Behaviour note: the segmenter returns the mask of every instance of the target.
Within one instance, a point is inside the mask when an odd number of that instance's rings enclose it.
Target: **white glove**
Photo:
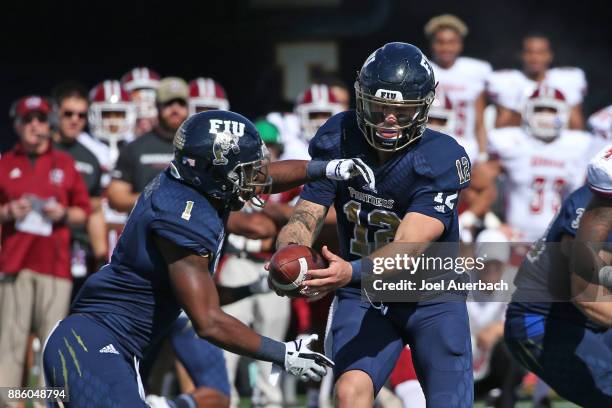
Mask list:
[[[308,345],[319,338],[315,333],[307,337],[284,343],[286,347],[285,358],[285,370],[303,381],[313,380],[320,381],[325,375],[327,371],[326,367],[333,367],[334,363],[324,355],[310,350]],[[270,384],[275,385],[278,380],[279,375],[282,368],[276,365],[273,365],[270,377]]]
[[[329,161],[326,166],[326,176],[328,179],[335,180],[344,181],[356,176],[361,175],[366,181],[371,191],[375,191],[375,179],[374,174],[370,167],[364,163],[360,158],[353,158],[351,159],[337,159]]]
[[[479,219],[472,211],[468,210],[466,210],[460,214],[458,218],[459,226],[460,229],[470,229],[476,225],[479,221]]]
[[[162,396],[158,396],[153,394],[151,394],[146,397],[145,401],[148,405],[151,408],[171,408],[171,406],[166,398]]]

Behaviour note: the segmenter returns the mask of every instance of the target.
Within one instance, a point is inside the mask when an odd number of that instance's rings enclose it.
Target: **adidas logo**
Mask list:
[[[109,344],[98,351],[101,353],[105,353],[120,354],[112,344]]]
[[[434,208],[437,212],[441,213],[445,213],[445,206],[443,205],[436,205],[438,206],[434,206]]]

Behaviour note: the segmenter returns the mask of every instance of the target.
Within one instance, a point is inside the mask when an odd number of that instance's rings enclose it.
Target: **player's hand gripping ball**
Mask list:
[[[300,291],[303,290],[301,284],[307,277],[309,270],[320,269],[324,269],[328,266],[327,262],[318,252],[307,246],[302,245],[292,244],[278,250],[273,256],[270,261],[269,268],[269,274],[270,280],[275,290],[289,297],[307,297]]]

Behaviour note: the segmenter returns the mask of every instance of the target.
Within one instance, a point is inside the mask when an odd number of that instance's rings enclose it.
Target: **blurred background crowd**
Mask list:
[[[502,242],[488,259],[487,279],[498,280],[518,265],[527,245],[541,236],[564,198],[583,183],[586,163],[599,146],[612,139],[612,108],[607,73],[604,32],[594,23],[574,36],[566,22],[586,23],[581,10],[546,15],[542,5],[513,7],[512,2],[454,10],[456,15],[443,14],[427,5],[420,10],[391,1],[358,1],[350,6],[340,0],[296,1],[251,0],[234,8],[219,2],[213,12],[202,5],[201,47],[195,39],[179,45],[194,20],[169,6],[168,14],[150,21],[151,36],[135,31],[126,48],[109,25],[108,44],[81,59],[79,52],[62,60],[45,58],[50,51],[38,46],[36,61],[19,49],[10,69],[15,80],[5,84],[0,101],[10,111],[2,129],[2,155],[0,159],[0,386],[32,385],[40,371],[36,357],[53,325],[67,313],[70,301],[84,280],[108,260],[129,212],[147,183],[168,165],[173,155],[172,139],[180,124],[191,114],[208,109],[232,109],[254,120],[274,159],[309,159],[308,142],[330,116],[353,107],[353,75],[373,49],[391,40],[410,42],[422,48],[432,63],[438,83],[429,126],[454,136],[467,150],[473,167],[471,188],[463,193],[459,205],[462,240],[467,243]],[[502,345],[505,304],[493,298],[469,304],[477,397],[489,406],[513,406],[520,398],[545,407],[552,395],[544,383],[518,368]],[[266,274],[263,267],[273,252],[275,236],[289,218],[300,191],[270,196],[264,213],[247,209],[230,217],[226,253],[216,280],[223,286],[244,286]],[[227,311],[269,337],[281,339],[312,333],[324,334],[330,299],[287,299],[265,292],[226,306]],[[260,406],[292,405],[329,406],[330,377],[320,387],[298,385],[288,380],[276,388],[267,383],[266,366],[226,352],[225,359],[232,389],[232,406],[242,400]],[[381,406],[424,406],[407,349],[377,403]],[[194,381],[168,353],[145,382],[148,392],[170,396],[194,388]],[[62,49],[88,47],[87,28],[64,15],[61,21]],[[317,245],[335,246],[335,214],[331,210]],[[155,31],[160,24],[173,24],[176,33],[165,35]],[[147,18],[145,13],[123,23],[121,31],[139,18]],[[160,42],[161,55],[152,40]],[[45,66],[53,73],[45,77]]]

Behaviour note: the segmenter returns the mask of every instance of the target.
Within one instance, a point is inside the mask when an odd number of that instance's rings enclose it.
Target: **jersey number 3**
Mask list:
[[[373,251],[386,244],[392,240],[401,221],[399,217],[393,212],[384,210],[376,209],[369,212],[365,218],[367,222],[362,222],[361,215],[361,203],[351,200],[344,205],[343,209],[346,216],[349,221],[355,224],[354,229],[354,234],[350,241],[350,253],[362,257],[368,256]],[[368,240],[368,227],[375,228],[374,237],[373,243]]]

